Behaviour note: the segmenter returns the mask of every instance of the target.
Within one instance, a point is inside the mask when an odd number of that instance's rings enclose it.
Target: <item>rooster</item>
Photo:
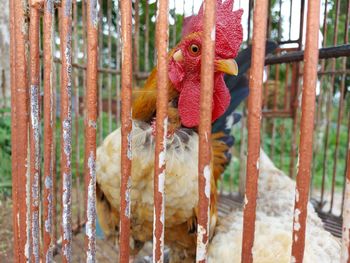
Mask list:
[[[169,94],[167,147],[165,189],[166,198],[165,207],[165,243],[170,249],[170,262],[193,262],[195,258],[198,194],[198,135],[197,130],[200,112],[199,101],[200,89],[201,45],[203,10],[203,5],[199,11],[198,15],[187,18],[184,23],[183,37],[179,44],[169,52],[168,57]],[[238,71],[237,63],[232,59],[236,57],[242,41],[242,29],[241,22],[242,10],[233,11],[233,0],[228,0],[224,2],[217,0],[217,9],[214,82],[212,122],[217,121],[230,107],[230,115],[224,115],[229,122],[212,134],[212,153],[213,171],[211,177],[210,224],[210,237],[217,222],[217,192],[216,183],[220,175],[229,161],[229,149],[233,142],[227,132],[238,119],[233,113],[234,109],[248,94],[248,89],[230,89],[225,85],[224,74],[237,75]],[[156,69],[154,69],[145,83],[144,87],[137,93],[132,106],[133,117],[132,140],[131,203],[131,237],[130,244],[132,253],[136,254],[142,247],[145,242],[152,239],[153,217],[153,194],[155,127],[157,88]],[[97,151],[97,212],[102,230],[107,238],[114,240],[118,237],[120,199],[120,188],[121,132],[118,128],[107,137]]]

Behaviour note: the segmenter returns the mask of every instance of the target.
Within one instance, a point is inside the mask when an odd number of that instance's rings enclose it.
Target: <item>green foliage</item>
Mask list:
[[[10,193],[11,181],[11,127],[10,108],[0,109],[0,194],[8,195]]]

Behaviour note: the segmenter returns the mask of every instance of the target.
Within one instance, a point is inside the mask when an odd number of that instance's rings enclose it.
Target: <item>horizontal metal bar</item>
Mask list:
[[[350,44],[345,44],[347,45],[342,45],[331,47],[323,48],[319,49],[319,59],[336,58],[341,57],[345,57],[350,56]],[[276,56],[272,56],[266,59],[265,61],[265,65],[269,65],[285,63],[298,62],[303,60],[304,58],[304,51],[295,51],[297,52],[292,52],[282,55]]]
[[[112,68],[99,67],[98,70],[99,73],[103,73],[119,75],[121,74],[121,70],[117,70]],[[136,72],[132,75],[138,80],[140,80],[147,79],[150,73],[151,72]],[[86,65],[84,65],[76,63],[72,63],[72,67],[75,68],[83,70],[85,70],[87,69]],[[57,58],[54,58],[54,62],[57,63],[62,64],[61,59]]]
[[[263,111],[262,114],[264,118],[273,118],[277,117],[284,118],[289,118],[293,117],[293,113],[292,111],[288,111],[282,110],[284,111],[278,110],[274,111],[270,110],[266,110],[268,111]]]

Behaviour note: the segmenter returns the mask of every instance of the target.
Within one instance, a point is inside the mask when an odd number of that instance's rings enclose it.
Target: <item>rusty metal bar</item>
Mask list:
[[[341,263],[350,263],[350,131],[350,114],[348,114],[349,118],[348,119],[348,142],[347,159],[345,175],[345,190],[343,203],[342,210],[343,225],[342,230],[342,236],[341,259]]]
[[[200,103],[200,120],[198,132],[199,136],[198,185],[198,192],[199,196],[198,205],[197,247],[196,254],[196,262],[207,262],[207,251],[209,240],[210,203],[211,165],[211,146],[210,148],[212,106],[214,82],[214,67],[215,45],[215,36],[216,6],[216,0],[205,0],[203,7],[204,7],[203,26],[201,62],[201,80]]]
[[[131,147],[132,143],[131,133],[132,127],[131,101],[132,97],[131,90],[132,92],[132,24],[131,1],[120,1],[121,20],[122,54],[122,84],[121,93],[122,97],[121,118],[122,122],[121,127],[121,133],[122,139],[121,146],[121,181],[120,198],[121,202],[120,209],[120,237],[119,241],[120,245],[120,250],[119,259],[120,263],[129,263],[129,246],[130,224],[130,211],[131,207],[130,200],[131,176],[131,169],[132,151]]]
[[[342,196],[342,202],[341,207],[343,208],[345,200],[345,195],[346,181],[347,175],[346,175],[348,168],[349,170],[350,162],[347,162],[345,167],[344,176],[344,180]],[[350,1],[348,1],[346,17],[345,22],[345,24],[346,28],[349,24],[350,14]],[[349,145],[350,141],[350,114],[348,114],[348,137],[347,142]],[[349,35],[347,31],[346,34],[344,36],[344,42],[348,42],[349,40]],[[346,58],[344,58],[343,61],[343,67],[347,66],[346,65]],[[347,152],[346,159],[349,158],[349,149]],[[345,74],[341,77],[343,77],[342,81],[345,81]],[[344,210],[342,208],[341,212],[341,216],[343,216],[343,214]]]
[[[74,112],[75,118],[74,122],[75,126],[75,158],[76,180],[76,184],[77,192],[76,190],[77,213],[77,225],[80,225],[81,219],[81,193],[80,188],[81,190],[80,183],[80,166],[79,164],[80,160],[80,156],[79,125],[80,114],[79,107],[80,109],[79,83],[79,75],[78,77],[79,72],[77,70],[73,70],[74,92],[75,105]],[[73,0],[73,57],[73,61],[77,63],[78,52],[79,54],[78,41],[78,10],[77,1]]]
[[[289,176],[293,178],[294,178],[295,174],[295,161],[297,145],[296,144],[296,136],[298,125],[298,115],[299,93],[299,63],[293,63],[292,67],[291,92],[291,96],[290,105],[292,110],[293,124],[292,130],[291,147],[291,154],[289,172]]]
[[[53,98],[52,102],[53,106],[53,113],[52,117],[53,122],[52,126],[53,132],[53,149],[52,151],[53,161],[52,168],[53,166],[52,177],[53,180],[52,185],[53,192],[52,195],[52,204],[53,208],[52,213],[52,226],[53,224],[52,244],[56,244],[58,235],[58,229],[59,227],[57,223],[59,219],[56,215],[57,215],[57,177],[56,179],[57,173],[57,162],[56,151],[57,147],[56,132],[56,115],[57,103],[56,99],[57,93],[57,85],[60,80],[57,76],[60,71],[59,69],[57,70],[53,63],[52,65],[52,94]],[[52,44],[52,57],[55,51],[55,46],[53,41]],[[44,128],[45,126],[45,115],[44,117]],[[55,28],[55,23],[53,23],[53,27]],[[45,86],[44,91],[45,93]],[[45,166],[45,159],[44,164]],[[44,100],[45,102],[45,97]]]
[[[344,95],[345,81],[345,77],[344,75],[341,82],[340,91],[340,101],[339,106],[337,123],[336,138],[336,145],[334,156],[333,172],[332,177],[331,197],[330,206],[330,213],[332,212],[334,203],[335,183],[336,177],[338,153],[339,143],[340,128],[340,124],[342,117],[343,113]],[[333,39],[334,44],[337,43],[339,18],[340,8],[340,2],[341,1],[337,0],[336,4],[336,16],[334,32],[334,41]],[[348,30],[344,30],[347,32],[345,32],[344,43],[347,43]],[[337,62],[333,58],[334,68],[332,63],[332,70],[335,70],[336,66],[335,63]],[[345,70],[346,68],[346,61],[343,60],[343,68],[341,69]],[[335,77],[333,74],[332,79],[332,86],[334,86]]]
[[[320,208],[322,208],[323,204],[325,187],[326,175],[326,164],[324,161],[322,165],[323,166],[323,170],[321,186],[321,194],[319,204]],[[324,26],[323,30],[324,36],[323,46],[327,45],[326,44],[327,34],[327,24],[326,20],[327,16],[327,3],[328,1],[326,0],[324,15],[325,15],[325,18],[323,26]],[[329,108],[329,105],[331,98],[329,94],[327,95],[326,91],[322,92],[322,82],[325,76],[323,75],[320,80],[320,89],[322,93],[321,96],[322,94],[322,99],[327,100],[328,99],[326,106],[326,109],[330,109]],[[328,143],[328,138],[329,114],[328,110],[326,112],[326,132],[325,145],[329,144]],[[321,117],[322,108],[323,104],[323,100],[322,100],[320,106],[319,115],[317,119],[317,122]],[[322,60],[321,65],[321,69],[322,71],[325,67],[325,60]],[[323,155],[325,160],[326,158],[326,151],[324,149]],[[316,126],[316,130],[317,128],[319,126]],[[333,87],[330,88],[333,89]]]
[[[98,110],[99,118],[98,116],[99,130],[99,139],[100,145],[103,141],[103,111],[102,107],[103,103],[103,88],[102,90],[104,76],[103,72],[99,72],[98,77],[98,104],[99,112]],[[99,41],[99,51],[100,49],[99,63],[100,67],[103,67],[103,47],[104,49],[103,40],[103,22],[102,7],[99,11],[99,22],[100,20],[99,27],[99,35],[98,33]],[[98,0],[100,5],[101,7],[102,5],[102,0]]]
[[[255,226],[257,189],[259,169],[260,143],[260,131],[262,94],[263,76],[265,52],[265,45],[267,21],[266,20],[268,3],[267,0],[262,0],[255,3],[253,22],[252,58],[252,66],[250,72],[250,94],[248,100],[248,150],[247,163],[246,184],[245,201],[243,227],[242,255],[241,262],[244,263],[252,263],[253,261],[252,250],[254,242],[254,234]]]
[[[263,110],[262,113],[263,118],[277,118],[275,117],[282,118],[289,118],[293,116],[293,112],[289,110],[275,110],[277,111],[271,110]]]
[[[309,0],[308,5],[307,26],[305,51],[304,70],[303,92],[302,99],[302,107],[300,137],[300,141],[298,167],[296,182],[295,205],[293,222],[292,257],[291,261],[294,262],[299,263],[303,262],[303,258],[305,245],[305,236],[307,209],[310,180],[310,174],[312,159],[312,148],[314,121],[315,103],[317,75],[318,57],[318,41],[319,27],[320,5],[320,1],[316,0]]]
[[[30,226],[29,210],[27,207],[26,201],[30,194],[26,190],[28,181],[27,178],[28,167],[27,163],[28,147],[28,133],[29,123],[28,100],[28,60],[27,55],[29,50],[27,45],[28,37],[28,21],[26,16],[27,10],[27,1],[14,0],[12,11],[14,17],[13,22],[13,33],[14,31],[13,41],[15,49],[13,51],[15,78],[13,81],[14,85],[12,92],[13,103],[15,101],[15,110],[13,111],[12,120],[14,124],[15,131],[12,143],[15,154],[12,158],[14,166],[12,168],[14,172],[14,176],[15,180],[14,185],[16,189],[14,204],[14,223],[18,230],[17,234],[14,238],[15,248],[18,248],[14,252],[18,262],[23,262],[28,261],[31,253],[29,244]],[[30,250],[26,254],[26,247]]]
[[[108,41],[107,45],[108,51],[108,65],[110,68],[112,59],[111,54],[112,56],[111,43],[111,32],[112,34],[111,27],[112,23],[111,14],[112,10],[111,5],[112,1],[107,1],[107,14],[108,34]],[[111,133],[112,131],[112,78],[111,74],[108,74],[107,82],[108,98],[108,132]]]
[[[247,135],[246,122],[247,122],[246,111],[247,110],[244,110],[242,118],[241,119],[241,126],[240,130],[241,134],[240,155],[240,160],[241,160],[240,164],[239,179],[239,193],[242,198],[244,195],[246,184],[246,139]],[[244,105],[244,109],[245,109],[246,109],[246,105]]]
[[[344,45],[339,45],[331,47],[321,48],[319,51],[319,59],[336,58],[341,57],[345,57],[350,56],[350,44],[342,44]],[[286,63],[303,61],[304,57],[304,51],[294,51],[296,52],[291,52],[281,55],[277,56],[273,56],[266,58],[265,63],[267,65]]]
[[[333,102],[333,96],[335,80],[335,75],[331,75],[331,81],[330,90],[328,96],[327,106],[326,125],[325,137],[323,166],[322,188],[321,191],[321,199],[320,203],[322,206],[324,196],[325,180],[327,172],[328,164],[327,166],[327,161],[328,157],[327,152],[329,140],[329,128],[332,116]],[[336,2],[336,13],[334,30],[333,41],[333,45],[335,46],[337,41],[338,29],[338,24],[339,22],[338,17],[339,15],[340,1],[338,0]],[[332,176],[332,187],[331,191],[332,191],[331,199],[330,212],[332,211],[334,190],[335,180],[336,179]],[[335,72],[336,66],[336,59],[332,57],[331,64],[331,70]]]
[[[31,210],[30,208],[31,218],[30,220],[31,224],[31,238],[30,242],[31,246],[31,258],[32,262],[39,262],[41,257],[40,254],[40,240],[39,217],[40,187],[39,181],[40,175],[40,136],[39,132],[40,126],[40,109],[39,105],[40,87],[40,61],[39,57],[40,17],[40,2],[31,1],[30,12],[30,25],[29,30],[30,52],[30,135],[29,139],[30,143],[30,196]]]
[[[88,0],[87,3],[87,28],[87,63],[86,86],[86,102],[85,133],[85,190],[86,214],[85,220],[86,222],[86,234],[85,238],[86,250],[86,262],[96,262],[96,180],[96,140],[97,118],[97,81],[98,77],[97,73],[98,59],[98,22],[99,18],[98,13],[98,0]]]
[[[286,64],[285,77],[284,94],[284,102],[283,100],[284,106],[284,110],[287,110],[289,105],[288,104],[288,96],[289,86],[288,88],[289,80],[289,71],[290,65],[288,64]]]
[[[16,100],[16,78],[15,73],[16,51],[16,47],[15,16],[15,0],[9,0],[10,26],[10,74],[11,96],[11,149],[12,185],[12,192],[13,208],[12,213],[13,235],[13,258],[15,262],[19,262],[20,258],[20,234],[19,223],[20,223],[18,215],[19,213],[19,209],[18,186],[17,159],[16,144],[17,138],[16,133],[17,129]]]
[[[53,63],[54,31],[54,1],[52,0],[44,1],[43,41],[44,57],[43,61],[44,65],[44,131],[44,172],[43,170],[44,182],[43,211],[44,217],[43,246],[43,262],[52,262],[53,258],[53,247],[54,249],[53,230],[54,227],[53,222],[54,210],[53,201],[54,197],[53,180],[55,152],[54,149],[54,125],[56,116],[54,110],[54,87],[53,70],[54,72]]]
[[[318,72],[318,75],[322,75],[320,76],[327,75],[332,75],[330,74],[339,75],[348,75],[350,74],[350,70],[344,69],[346,70],[334,70],[336,71],[328,70]]]
[[[144,60],[145,67],[144,69],[146,72],[149,71],[149,2],[147,1],[145,1],[145,45],[144,49],[145,61]]]
[[[71,262],[72,234],[72,198],[71,193],[72,189],[72,173],[71,169],[72,153],[72,102],[71,104],[72,96],[72,76],[71,72],[72,66],[72,58],[71,53],[72,49],[71,45],[72,29],[72,0],[62,0],[62,5],[60,15],[60,26],[61,32],[60,36],[61,40],[61,56],[62,60],[61,75],[61,165],[62,191],[62,225],[61,229],[62,233],[62,262]]]
[[[116,102],[117,100],[116,107],[116,119],[117,127],[121,126],[120,125],[120,113],[121,111],[120,106],[121,108],[120,99],[121,83],[120,79],[120,75],[117,75],[116,78]],[[117,44],[116,55],[116,70],[119,71],[120,71],[121,50],[121,44],[118,40]],[[117,8],[116,13],[117,22],[116,23],[116,27],[117,35],[119,36],[121,35],[120,24],[120,15],[119,10],[120,12],[119,5],[119,1],[116,1]],[[147,0],[147,4],[148,6],[148,2]]]
[[[134,45],[133,54],[133,68],[134,72],[139,72],[139,31],[140,25],[139,20],[140,22],[139,15],[139,0],[135,0],[134,5],[134,13],[135,11],[134,18],[135,23],[134,26],[134,30],[133,47]]]
[[[169,39],[168,35],[169,29],[168,21],[169,3],[167,0],[159,1],[156,30],[157,60],[157,103],[156,126],[155,154],[154,195],[154,215],[153,238],[153,262],[164,262],[164,238],[165,218],[164,220],[165,206],[164,190],[165,182],[166,139],[168,120],[167,114],[168,100],[168,77],[167,52]]]

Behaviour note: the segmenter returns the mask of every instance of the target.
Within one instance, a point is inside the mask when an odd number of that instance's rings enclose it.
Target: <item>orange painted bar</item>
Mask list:
[[[309,197],[309,190],[311,175],[312,150],[314,123],[315,104],[318,58],[318,36],[319,34],[320,0],[308,0],[308,6],[306,40],[304,62],[302,100],[302,108],[300,128],[299,164],[297,168],[296,187],[293,226],[292,253],[291,262],[302,263],[304,254],[305,242],[305,232],[306,226],[307,208]]]
[[[252,263],[253,259],[252,250],[254,242],[254,238],[256,211],[256,204],[260,156],[260,136],[262,112],[261,113],[262,103],[263,73],[265,57],[265,46],[267,23],[268,0],[257,1],[254,7],[253,22],[252,55],[252,63],[249,82],[250,92],[248,99],[248,148],[246,176],[245,204],[244,209],[243,234],[242,250],[241,263]]]
[[[210,138],[211,138],[212,104],[213,99],[214,77],[215,34],[216,10],[217,0],[205,0],[203,5],[204,9],[203,24],[202,46],[201,67],[201,81],[200,104],[200,122],[198,130],[199,136],[199,149],[198,172],[198,190],[199,194],[197,238],[196,262],[207,262],[207,252],[209,239],[210,207],[211,153]]]
[[[121,181],[120,198],[121,202],[120,211],[120,238],[119,240],[120,246],[119,263],[129,263],[129,248],[130,224],[130,211],[131,207],[130,200],[131,176],[131,168],[132,152],[131,145],[132,115],[131,113],[132,85],[132,16],[131,1],[120,1],[122,48],[122,72],[121,76],[122,80],[121,89],[121,141],[122,139],[121,148]]]
[[[155,152],[154,196],[154,218],[155,220],[153,230],[153,262],[164,262],[164,225],[165,221],[164,217],[165,209],[165,195],[164,190],[166,167],[165,161],[166,159],[166,143],[167,125],[168,119],[167,115],[168,101],[168,61],[167,56],[168,40],[168,21],[169,3],[167,0],[159,1],[156,35],[157,55],[157,102],[156,129]]]

